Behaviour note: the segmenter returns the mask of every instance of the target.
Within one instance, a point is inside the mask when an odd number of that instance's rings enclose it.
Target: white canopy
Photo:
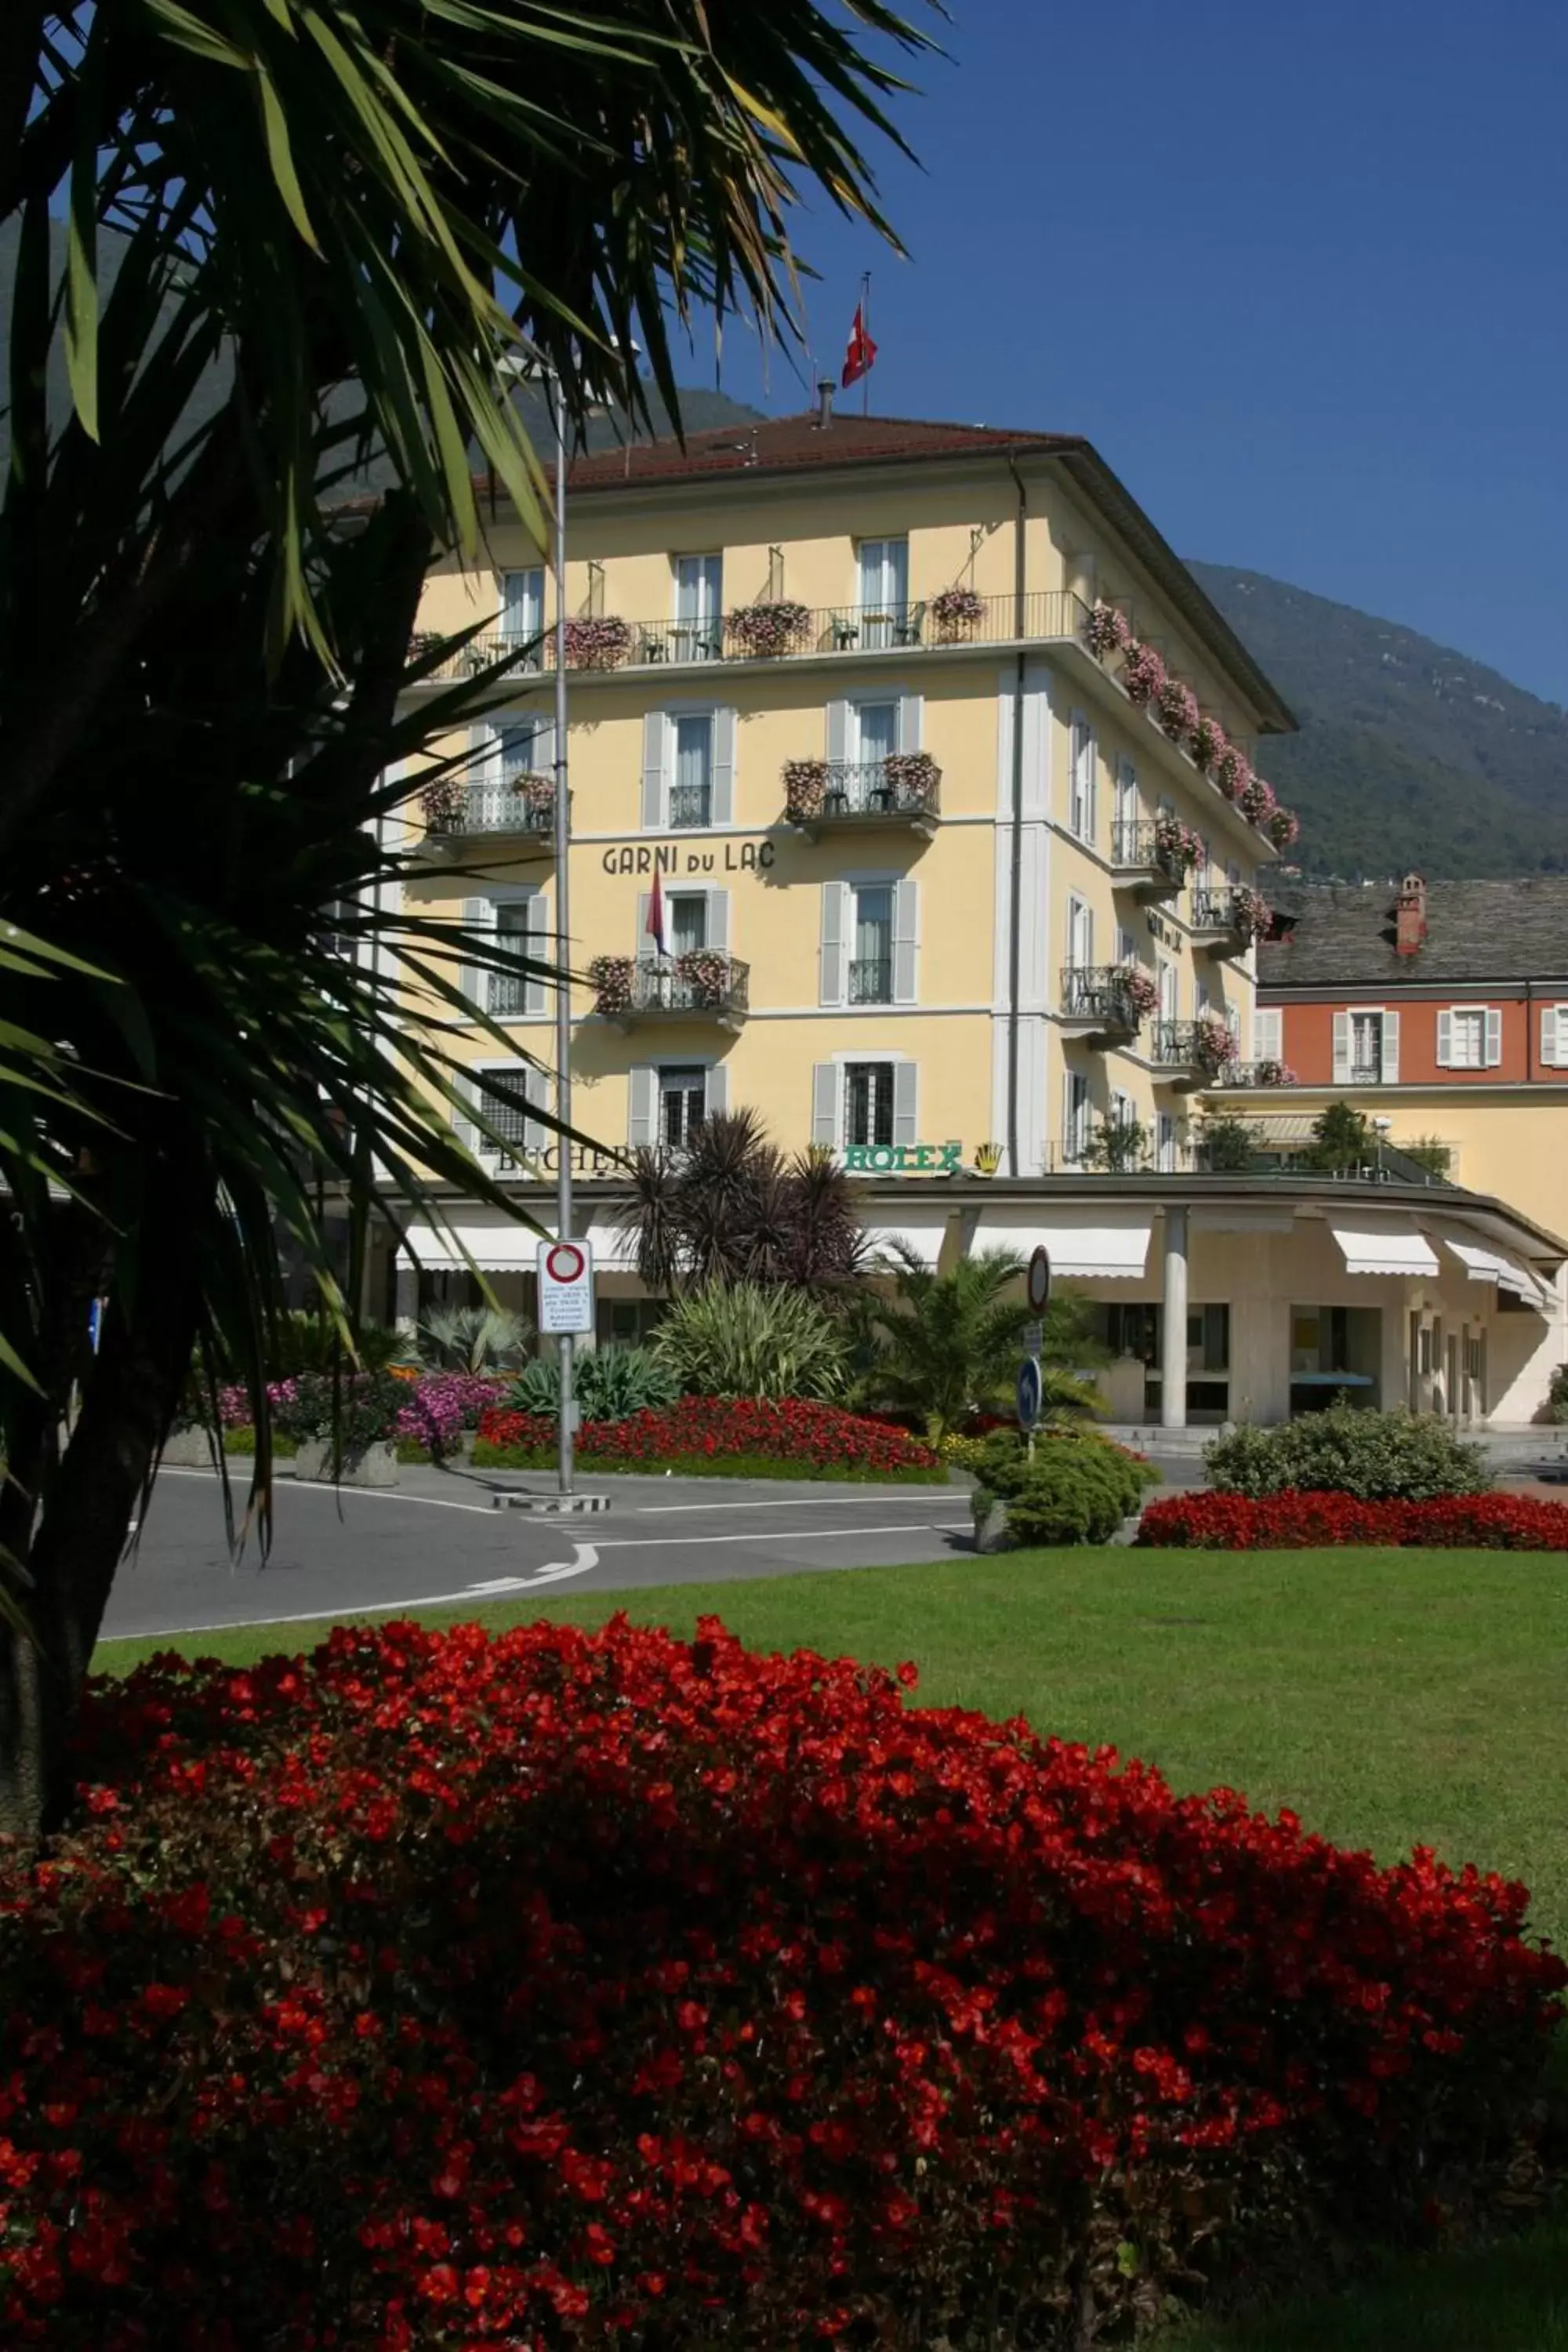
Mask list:
[[[982,1211],[973,1249],[1005,1248],[1026,1259],[1037,1244],[1048,1251],[1054,1276],[1066,1279],[1089,1278],[1138,1279],[1144,1275],[1153,1216],[1149,1210],[1125,1212],[1098,1210],[1079,1223],[1058,1213],[1047,1219],[1037,1216],[1010,1217],[1000,1211]]]
[[[481,1272],[532,1272],[535,1267],[541,1234],[526,1224],[492,1216],[480,1222],[471,1213],[441,1232],[424,1221],[411,1223],[406,1229],[408,1245],[398,1253],[401,1262],[411,1263],[416,1255],[421,1267],[434,1272],[463,1269],[470,1263]],[[596,1273],[635,1272],[635,1250],[616,1238],[616,1228],[609,1223],[593,1223],[585,1237],[591,1246]]]
[[[1436,1276],[1439,1271],[1439,1261],[1425,1235],[1412,1227],[1374,1229],[1349,1226],[1336,1217],[1330,1220],[1331,1229],[1352,1275],[1412,1276]]]
[[[950,1219],[946,1208],[911,1206],[908,1213],[888,1212],[882,1216],[868,1216],[863,1229],[870,1255],[890,1257],[899,1246],[907,1247],[923,1266],[933,1269],[938,1263]]]
[[[1471,1280],[1496,1284],[1498,1287],[1521,1298],[1539,1310],[1544,1313],[1549,1303],[1547,1292],[1537,1276],[1527,1267],[1502,1254],[1446,1234],[1445,1244],[1464,1265]]]

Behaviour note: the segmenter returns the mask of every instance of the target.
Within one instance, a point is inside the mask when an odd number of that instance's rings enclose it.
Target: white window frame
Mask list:
[[[1254,1006],[1252,1019],[1252,1058],[1257,1061],[1283,1062],[1283,1008]]]
[[[1390,1082],[1386,1076],[1391,1039],[1389,1024],[1390,1014],[1387,1005],[1349,1005],[1343,1008],[1347,1024],[1346,1039],[1345,1076],[1332,1079],[1332,1084],[1373,1085]],[[1377,1071],[1370,1076],[1357,1076],[1355,1036],[1357,1020],[1375,1019],[1378,1024]]]
[[[1439,1008],[1436,1018],[1437,1036],[1436,1064],[1438,1067],[1468,1070],[1483,1070],[1498,1066],[1501,1059],[1501,1007],[1479,1002]],[[1479,1024],[1479,1053],[1475,1058],[1459,1059],[1456,1056],[1454,1023],[1460,1020]]]
[[[1540,1063],[1542,1068],[1554,1069],[1568,1068],[1568,1001],[1557,1001],[1541,1004]]]
[[[531,637],[542,640],[545,625],[545,568],[542,565],[503,567],[499,576],[501,614],[500,635],[504,645],[525,642]],[[535,670],[542,666],[542,643],[539,643],[521,667]],[[521,627],[514,629],[511,624],[513,612],[521,608],[527,614]],[[516,580],[524,583],[521,595],[514,603],[510,584]]]
[[[1098,747],[1092,723],[1085,712],[1076,709],[1071,712],[1068,772],[1068,831],[1079,840],[1092,845],[1097,833],[1097,782]]]
[[[1174,1113],[1161,1111],[1155,1117],[1155,1153],[1156,1168],[1159,1172],[1174,1172],[1177,1166],[1177,1122]]]
[[[1091,1082],[1088,1075],[1068,1066],[1063,1072],[1062,1149],[1064,1162],[1068,1165],[1078,1165],[1090,1137],[1093,1108]]]
[[[531,1104],[547,1108],[550,1089],[549,1074],[529,1064],[514,1060],[488,1058],[468,1066],[466,1074],[471,1081],[484,1076],[516,1076],[521,1083],[519,1090],[529,1093]],[[550,1130],[541,1126],[537,1142],[530,1143],[525,1135],[517,1150],[498,1152],[489,1138],[475,1129],[471,1145],[476,1156],[499,1167],[505,1161],[519,1166],[531,1153],[544,1150],[550,1139]]]
[[[894,1148],[898,1148],[900,1072],[910,1073],[913,1087],[907,1086],[901,1090],[912,1097],[913,1120],[917,1127],[920,1114],[920,1057],[901,1051],[864,1045],[837,1050],[825,1056],[813,1069],[814,1091],[818,1071],[834,1070],[836,1076],[832,1141],[828,1148],[840,1154],[849,1148],[847,1075],[848,1066],[869,1064],[887,1065],[894,1069],[893,1087]],[[812,1125],[815,1131],[816,1106],[814,1099]],[[913,1134],[902,1139],[911,1143],[919,1138]],[[814,1131],[814,1139],[827,1144],[827,1137],[816,1138]]]
[[[655,1064],[655,1111],[656,1148],[669,1149],[663,1113],[666,1097],[666,1076],[678,1071],[691,1072],[700,1071],[702,1078],[703,1104],[702,1118],[708,1118],[712,1091],[712,1061],[708,1059],[689,1059],[679,1062]]]
[[[1092,970],[1094,962],[1094,910],[1090,902],[1077,892],[1070,892],[1068,898],[1066,932],[1068,970]],[[1088,951],[1080,958],[1077,951],[1080,927]]]
[[[723,558],[721,550],[680,551],[671,558],[673,625],[678,659],[691,661],[713,660],[721,657],[723,621]],[[693,601],[695,611],[682,611],[682,569],[688,565],[700,568],[700,591]]]

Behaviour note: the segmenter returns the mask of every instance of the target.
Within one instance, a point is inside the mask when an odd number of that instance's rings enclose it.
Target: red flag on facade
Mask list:
[[[647,910],[646,931],[661,957],[668,954],[665,904],[659,872],[656,869]]]
[[[878,349],[864,323],[862,307],[858,305],[843,365],[841,381],[843,388],[848,388],[868,373],[876,360]]]

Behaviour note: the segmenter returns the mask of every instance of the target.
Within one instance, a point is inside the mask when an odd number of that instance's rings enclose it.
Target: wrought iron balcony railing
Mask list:
[[[854,959],[849,962],[847,997],[850,1004],[882,1004],[892,1003],[892,966],[889,959]]]
[[[549,776],[522,776],[516,783],[476,784],[460,788],[447,807],[429,825],[430,834],[437,838],[487,835],[528,835],[548,843],[553,838],[555,783]]]
[[[674,784],[669,791],[669,824],[671,829],[704,829],[710,824],[711,789],[708,784]]]
[[[809,759],[788,761],[784,768],[785,814],[791,822],[809,830],[840,822],[887,821],[931,828],[940,811],[941,770],[927,751],[894,753],[875,761],[846,761]]]
[[[1172,819],[1117,819],[1112,825],[1112,866],[1121,877],[1137,877],[1136,885],[1146,896],[1173,897],[1181,890],[1202,851],[1197,837]]]
[[[1098,1030],[1129,1038],[1137,1033],[1142,1016],[1123,967],[1068,966],[1061,974],[1060,1012],[1065,1020],[1093,1024]]]
[[[665,1016],[715,1020],[722,1025],[737,1025],[749,1012],[749,964],[721,950],[703,949],[684,951],[672,956],[601,957],[590,968],[589,976],[595,989],[596,1010],[602,1016],[624,1024],[643,1018]]]
[[[1218,1084],[1231,1065],[1235,1049],[1226,1028],[1212,1019],[1187,1021],[1161,1021],[1154,1025],[1150,1043],[1150,1056],[1156,1067],[1171,1072],[1178,1085]]]

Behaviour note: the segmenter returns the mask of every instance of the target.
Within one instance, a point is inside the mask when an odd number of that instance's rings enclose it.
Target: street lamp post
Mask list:
[[[566,593],[567,447],[565,405],[558,375],[552,373],[545,379],[552,410],[555,436],[553,562],[555,583],[553,782],[553,828],[557,957],[561,971],[556,993],[557,1239],[571,1240],[574,1213],[571,1152],[566,1131],[571,1122],[571,990],[565,972],[570,967],[568,731]],[[559,1336],[558,1474],[560,1494],[573,1494],[574,1453],[574,1337],[567,1332]]]

